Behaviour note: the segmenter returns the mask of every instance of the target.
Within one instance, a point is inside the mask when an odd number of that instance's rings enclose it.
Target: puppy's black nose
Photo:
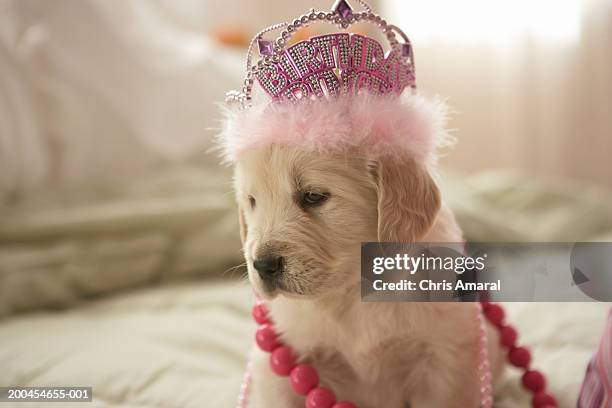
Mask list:
[[[253,263],[254,268],[258,271],[259,276],[264,280],[270,279],[278,275],[282,272],[283,268],[283,258],[275,256],[267,256],[260,258],[256,259]]]

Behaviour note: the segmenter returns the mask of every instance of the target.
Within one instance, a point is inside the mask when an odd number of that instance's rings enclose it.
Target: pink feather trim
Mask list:
[[[443,102],[408,93],[399,98],[395,95],[379,96],[362,93],[357,95],[329,100],[321,100],[311,103],[268,103],[256,104],[246,109],[226,108],[222,132],[218,141],[223,158],[228,162],[235,162],[244,151],[274,144],[296,147],[320,153],[330,153],[363,152],[371,155],[404,157],[408,155],[423,164],[430,165],[436,162],[438,148],[448,145],[452,140],[445,128],[448,110]]]

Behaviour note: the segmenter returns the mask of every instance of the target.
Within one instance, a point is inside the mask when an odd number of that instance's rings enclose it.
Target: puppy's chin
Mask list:
[[[308,285],[305,287],[298,287],[289,277],[281,278],[275,281],[264,281],[255,273],[249,272],[249,280],[253,289],[257,296],[265,300],[271,300],[279,296],[283,296],[288,298],[301,299],[315,298],[320,295],[318,290],[314,287],[318,285]]]
[[[337,296],[338,293],[345,293],[350,285],[348,280],[344,280],[335,284],[329,282],[325,283],[319,281],[318,284],[309,285],[300,289],[292,287],[290,282],[283,281],[273,284],[263,281],[257,276],[249,275],[249,279],[256,295],[263,300],[272,300],[280,296],[286,298],[304,300],[313,300],[322,299],[331,296]]]
[[[281,291],[280,287],[276,284],[272,284],[264,281],[258,276],[256,272],[249,271],[248,276],[251,285],[257,297],[266,300],[271,300],[277,296]]]
[[[278,296],[281,291],[279,288],[266,284],[260,280],[256,282],[251,281],[251,285],[256,295],[260,298],[264,300],[271,300]]]

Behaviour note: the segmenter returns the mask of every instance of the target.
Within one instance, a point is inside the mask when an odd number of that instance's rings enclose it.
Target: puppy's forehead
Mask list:
[[[273,184],[275,188],[283,186],[294,189],[299,187],[318,186],[323,186],[343,179],[356,177],[360,171],[366,169],[365,160],[358,156],[321,154],[288,147],[276,146],[270,146],[265,148],[251,151],[245,154],[239,162],[239,170],[243,179],[249,184]]]

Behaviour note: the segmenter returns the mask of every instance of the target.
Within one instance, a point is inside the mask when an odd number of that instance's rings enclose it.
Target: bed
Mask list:
[[[193,169],[173,178],[173,195],[155,195],[168,180],[154,180],[143,197],[143,185],[136,191],[122,191],[123,199],[81,206],[78,211],[54,208],[13,214],[0,222],[1,251],[0,264],[0,303],[3,316],[0,325],[0,385],[70,385],[93,386],[94,407],[233,407],[253,339],[254,327],[249,315],[253,297],[241,271],[228,268],[241,262],[234,210],[230,195],[220,195],[211,185],[206,188],[189,180],[204,178]],[[612,215],[601,194],[563,185],[547,187],[536,182],[525,183],[520,177],[497,173],[468,178],[445,176],[441,184],[470,240],[605,240],[612,232]],[[584,370],[602,332],[610,304],[599,303],[507,303],[510,319],[521,329],[521,340],[533,347],[537,366],[544,370],[563,408],[574,406]],[[520,388],[515,370],[509,368],[497,391],[496,407],[528,407],[527,394]],[[216,188],[228,187],[221,169]],[[540,219],[542,228],[531,228],[532,219]],[[61,249],[80,246],[82,251]]]

